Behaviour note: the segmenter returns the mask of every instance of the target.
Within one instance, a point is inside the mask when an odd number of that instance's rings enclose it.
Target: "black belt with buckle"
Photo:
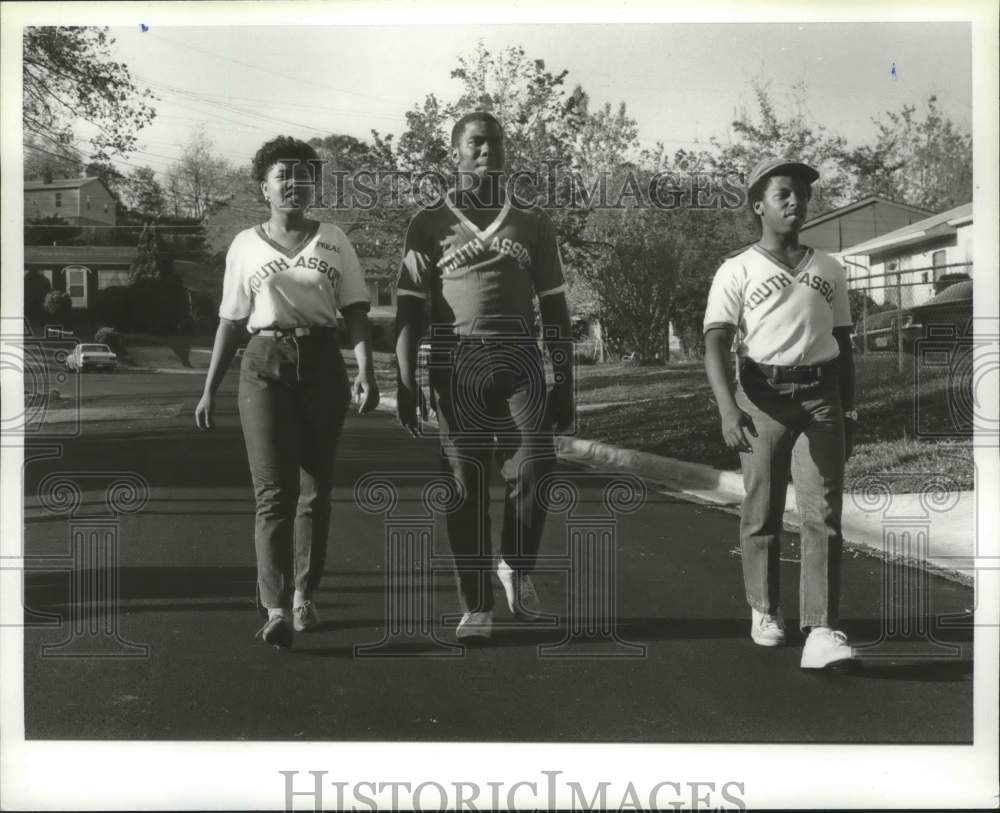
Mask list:
[[[804,384],[819,382],[837,372],[838,366],[837,358],[819,365],[809,365],[787,366],[762,364],[746,358],[743,363],[748,367],[759,371],[773,384],[791,383]]]
[[[267,328],[254,331],[253,335],[272,338],[281,338],[315,336],[331,336],[336,334],[336,327],[330,326],[299,326],[301,327],[283,328]]]

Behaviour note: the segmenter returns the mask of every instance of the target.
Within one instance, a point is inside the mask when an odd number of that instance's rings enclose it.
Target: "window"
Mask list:
[[[106,215],[108,213],[109,209],[108,205],[106,202],[103,206],[103,211]]]
[[[392,287],[388,285],[380,285],[377,290],[377,306],[392,306]]]
[[[928,272],[924,271],[921,276],[923,284],[928,282]]]
[[[942,273],[947,271],[946,266],[946,250],[939,250],[932,253],[933,278],[934,282],[938,281]]]
[[[91,208],[91,200],[90,195],[86,196],[85,205],[88,210]]]
[[[61,192],[55,192],[55,207],[59,208],[62,204],[62,196]]]

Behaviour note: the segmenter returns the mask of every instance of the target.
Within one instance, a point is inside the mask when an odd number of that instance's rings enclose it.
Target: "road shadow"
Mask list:
[[[973,660],[964,658],[955,658],[913,659],[897,662],[889,662],[880,658],[874,659],[861,656],[861,668],[857,673],[858,677],[874,680],[891,680],[915,682],[940,682],[945,683],[971,681],[973,672]]]

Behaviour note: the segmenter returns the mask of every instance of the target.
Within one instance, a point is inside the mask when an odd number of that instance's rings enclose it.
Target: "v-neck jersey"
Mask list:
[[[312,326],[336,326],[338,311],[351,304],[370,303],[362,269],[352,245],[342,230],[333,223],[317,223],[294,250],[290,250],[268,237],[260,225],[243,230],[233,240],[228,251],[219,316],[230,321],[247,320],[247,330]]]
[[[258,224],[254,229],[257,236],[274,249],[289,259],[294,258],[297,254],[301,253],[316,236],[319,232],[320,223],[317,221],[308,220],[309,225],[306,233],[296,246],[290,249],[272,238],[267,232],[266,228],[266,224]]]
[[[397,286],[398,295],[430,298],[432,324],[452,329],[459,334],[488,334],[532,331],[534,324],[534,298],[553,295],[565,290],[562,266],[553,226],[547,214],[537,206],[521,206],[508,199],[490,223],[481,229],[450,200],[443,198],[435,205],[419,211],[408,227]]]
[[[837,261],[824,252],[809,248],[801,260],[794,268],[756,245],[724,262],[716,273],[709,292],[704,321],[704,329],[727,325],[736,326],[738,333],[737,354],[765,364],[786,365],[814,365],[833,359],[839,354],[839,347],[833,333],[834,328],[852,325],[845,272]]]

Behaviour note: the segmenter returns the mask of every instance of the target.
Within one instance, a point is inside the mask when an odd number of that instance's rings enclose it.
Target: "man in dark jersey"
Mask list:
[[[501,548],[496,570],[512,614],[521,620],[537,617],[540,604],[531,579],[546,515],[535,486],[555,465],[553,432],[569,428],[574,410],[570,324],[560,257],[552,222],[539,207],[522,205],[506,195],[502,127],[492,115],[480,111],[461,117],[452,130],[452,155],[458,171],[456,188],[414,216],[407,231],[397,290],[398,421],[415,436],[418,431],[417,343],[427,327],[425,308],[429,303],[429,380],[437,405],[443,467],[454,480],[459,505],[447,515],[448,534],[456,566],[463,616],[455,633],[461,639],[488,639],[491,635],[493,599],[490,577],[493,567],[489,505],[490,466],[496,454],[506,486]],[[534,303],[536,296],[554,371],[555,386],[547,389],[542,355],[536,335]]]

